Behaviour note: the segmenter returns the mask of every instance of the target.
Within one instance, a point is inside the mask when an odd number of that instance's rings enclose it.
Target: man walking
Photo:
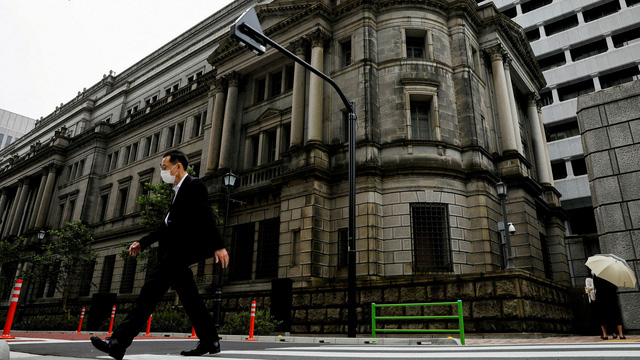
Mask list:
[[[174,185],[175,194],[168,213],[159,228],[131,245],[129,249],[130,255],[134,256],[158,241],[158,266],[146,279],[135,306],[125,319],[114,331],[111,337],[103,340],[96,336],[91,337],[92,343],[97,349],[107,353],[115,359],[122,360],[126,350],[170,287],[176,291],[200,341],[194,350],[180,352],[185,356],[199,356],[207,353],[212,354],[220,352],[219,338],[212,319],[198,291],[189,265],[212,256],[224,269],[228,265],[229,257],[217,227],[215,217],[208,199],[208,194],[205,184],[199,179],[187,175],[188,160],[185,154],[177,150],[173,150],[164,154],[161,165],[161,176],[163,181]]]

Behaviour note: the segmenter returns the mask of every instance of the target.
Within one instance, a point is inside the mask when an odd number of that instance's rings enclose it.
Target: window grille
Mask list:
[[[107,255],[104,260],[103,266],[100,283],[99,290],[100,293],[108,293],[110,292],[113,274],[116,257],[116,255]]]
[[[61,262],[59,261],[55,263],[54,264],[49,275],[48,284],[48,288],[46,296],[48,297],[52,297],[55,295],[56,287],[57,287],[59,272],[60,274]]]
[[[406,36],[406,44],[407,58],[424,58],[424,37]]]
[[[79,290],[79,296],[88,296],[90,293],[94,270],[96,262],[94,261],[90,261],[85,264],[81,277],[80,285]]]
[[[129,256],[124,262],[121,281],[120,288],[120,293],[124,294],[133,293],[133,287],[134,283],[137,264],[137,259],[133,257]]]
[[[435,203],[411,203],[413,247],[413,269],[417,272],[452,271],[452,261],[449,232],[448,211],[447,204]]]
[[[253,263],[254,243],[255,223],[246,223],[234,227],[234,240],[232,246],[229,277],[233,281],[251,280],[252,269]]]
[[[256,279],[268,279],[277,278],[278,272],[279,248],[279,240],[280,218],[275,218],[273,219],[264,220],[259,223],[259,232],[256,275]]]

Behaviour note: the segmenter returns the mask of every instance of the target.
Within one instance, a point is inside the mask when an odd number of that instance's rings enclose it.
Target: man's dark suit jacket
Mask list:
[[[158,260],[162,263],[170,263],[176,265],[188,265],[214,256],[215,251],[224,248],[224,243],[218,230],[217,223],[208,199],[208,192],[203,180],[186,175],[173,202],[169,208],[169,217],[166,225],[163,217],[160,227],[151,233],[139,240],[142,251],[158,241]]]

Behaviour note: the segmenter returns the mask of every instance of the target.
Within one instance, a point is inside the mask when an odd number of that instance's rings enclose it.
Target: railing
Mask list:
[[[264,168],[252,171],[239,175],[240,185],[242,187],[251,187],[255,186],[262,185],[269,182],[274,177],[280,176],[282,173],[282,164],[278,162],[278,164]]]
[[[463,301],[459,300],[456,302],[429,303],[390,304],[378,304],[372,303],[371,306],[372,330],[372,338],[376,338],[376,332],[399,333],[459,333],[461,344],[465,346],[465,341],[463,317],[462,302]],[[429,316],[376,316],[376,308],[385,307],[397,307],[420,306],[452,306],[457,305],[458,311],[458,315]],[[459,329],[380,329],[376,328],[376,320],[458,320],[459,324]]]

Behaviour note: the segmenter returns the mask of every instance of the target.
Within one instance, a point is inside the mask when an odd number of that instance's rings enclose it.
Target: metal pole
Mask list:
[[[221,313],[222,295],[223,273],[223,268],[221,262],[218,277],[217,287],[214,296],[214,320],[216,329],[219,329],[221,325]],[[229,214],[230,194],[229,188],[227,187],[226,201],[225,218],[222,236],[223,242],[226,241],[226,233],[228,221]]]
[[[509,233],[509,226],[507,221],[506,202],[506,195],[501,197],[501,202],[503,217],[504,229],[503,231],[506,242],[507,252],[507,264],[506,269],[514,269],[515,267],[513,262],[513,258],[511,252],[511,247]]]

